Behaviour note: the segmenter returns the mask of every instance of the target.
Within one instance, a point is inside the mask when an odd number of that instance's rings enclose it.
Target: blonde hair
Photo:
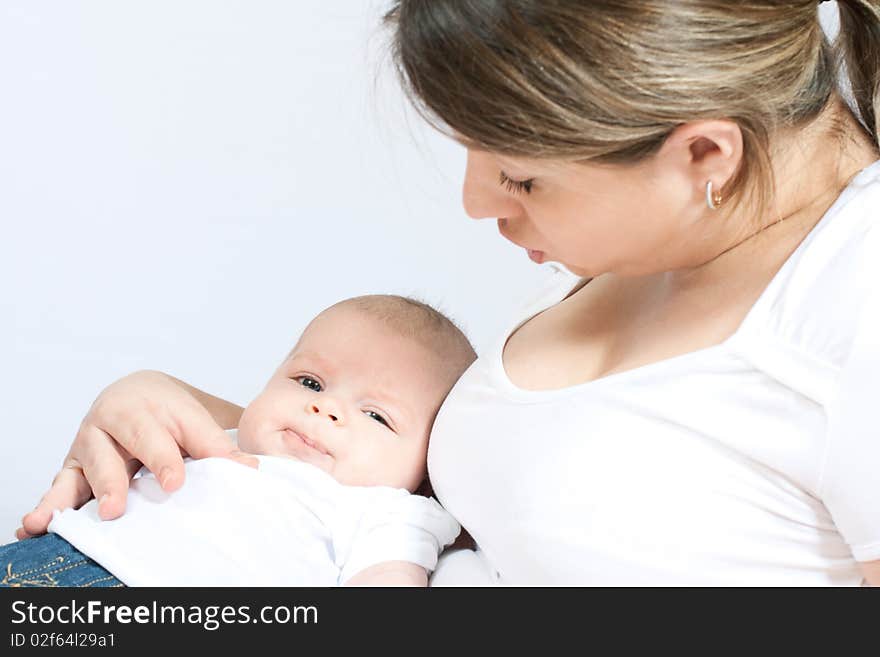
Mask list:
[[[775,187],[770,153],[771,139],[778,131],[805,126],[821,113],[836,90],[841,61],[846,64],[865,131],[877,145],[880,131],[880,1],[850,0],[840,3],[841,28],[835,44],[828,41],[819,21],[817,0],[779,2],[768,0],[625,0],[581,2],[570,0],[516,0],[481,2],[453,0],[396,0],[385,18],[394,29],[392,55],[405,90],[420,113],[435,126],[480,149],[506,155],[626,165],[637,163],[655,153],[676,126],[699,119],[722,118],[735,121],[742,132],[744,151],[740,167],[722,191],[735,209],[747,195],[761,209],[768,207]],[[838,123],[831,128],[843,137]]]

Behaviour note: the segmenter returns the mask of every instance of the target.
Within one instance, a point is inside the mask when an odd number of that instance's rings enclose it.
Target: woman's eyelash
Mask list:
[[[521,181],[511,179],[501,170],[499,177],[499,183],[507,188],[508,191],[515,194],[522,192],[529,194],[531,191],[534,178]]]

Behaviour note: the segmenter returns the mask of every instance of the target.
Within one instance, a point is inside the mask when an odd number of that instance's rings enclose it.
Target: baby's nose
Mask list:
[[[343,418],[338,405],[330,400],[323,400],[320,402],[310,402],[307,406],[307,412],[314,415],[324,415],[335,424],[340,425],[343,423]]]

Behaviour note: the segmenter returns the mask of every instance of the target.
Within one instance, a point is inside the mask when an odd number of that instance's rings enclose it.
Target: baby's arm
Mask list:
[[[345,582],[344,586],[362,586],[385,587],[407,586],[416,587],[426,587],[428,580],[426,569],[416,564],[405,561],[389,561],[376,564],[362,570]]]
[[[338,582],[346,586],[396,586],[427,587],[429,573],[436,567],[441,550],[453,542],[461,529],[459,523],[434,499],[412,494],[403,489],[376,486],[372,487],[350,487],[352,513],[348,523],[337,523],[341,529],[352,527],[355,531],[334,531],[334,552],[340,572]]]

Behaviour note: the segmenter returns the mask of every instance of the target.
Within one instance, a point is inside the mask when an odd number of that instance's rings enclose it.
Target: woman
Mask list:
[[[878,286],[879,236],[873,225],[880,209],[880,2],[861,0],[840,3],[841,31],[835,49],[826,42],[814,3],[625,0],[620,2],[399,0],[388,16],[402,80],[425,116],[469,148],[463,195],[466,212],[474,218],[497,218],[500,234],[527,249],[533,261],[558,260],[583,280],[560,277],[459,381],[436,418],[428,469],[438,498],[474,537],[491,580],[512,584],[858,584],[880,584],[880,491],[873,477],[880,450],[863,390],[880,376]],[[52,508],[80,505],[94,493],[105,519],[123,514],[128,476],[143,461],[170,491],[182,484],[181,450],[195,457],[234,454],[221,428],[236,427],[241,409],[160,372],[137,372],[109,386],[93,404],[52,487],[18,532],[19,539],[45,531]],[[845,61],[863,125],[837,93],[837,56]],[[450,557],[435,577],[459,582],[475,561]]]

